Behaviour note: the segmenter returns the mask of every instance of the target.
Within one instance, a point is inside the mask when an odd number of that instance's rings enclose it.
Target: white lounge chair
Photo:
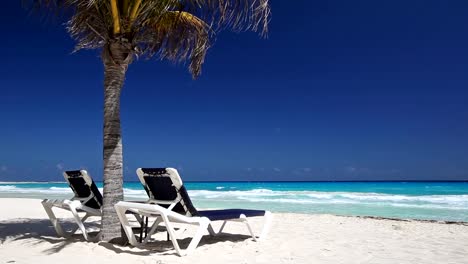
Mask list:
[[[120,221],[131,245],[138,247],[146,243],[155,232],[159,224],[164,223],[171,241],[178,255],[182,256],[188,254],[196,248],[204,234],[208,231],[210,235],[216,235],[221,233],[228,221],[242,222],[246,224],[250,234],[255,241],[265,238],[271,224],[272,219],[272,215],[269,211],[259,210],[236,209],[210,210],[199,211],[194,207],[179,175],[176,169],[170,168],[157,168],[153,169],[145,168],[138,168],[137,173],[146,191],[150,197],[147,203],[137,203],[120,201],[115,206]],[[132,229],[129,219],[125,213],[130,212],[149,217],[157,217],[143,242],[139,242]],[[186,249],[181,249],[178,243],[175,230],[173,226],[174,223],[181,223],[195,225],[199,226],[196,233]],[[266,221],[259,237],[255,235],[249,223],[248,218],[258,216],[263,216]],[[219,231],[215,232],[211,224],[212,221],[224,221]]]
[[[96,240],[97,236],[91,237],[88,233],[83,223],[91,216],[102,216],[101,206],[102,208],[102,195],[92,179],[88,174],[86,170],[78,170],[74,171],[66,171],[62,174],[74,193],[74,198],[63,200],[56,200],[46,199],[41,202],[50,220],[58,235],[64,237],[68,237],[74,234],[79,229],[80,229],[85,239],[89,241]],[[65,233],[53,211],[53,208],[58,208],[67,210],[71,212],[76,223],[77,227],[70,232],[66,232]],[[78,214],[85,213],[82,217]]]

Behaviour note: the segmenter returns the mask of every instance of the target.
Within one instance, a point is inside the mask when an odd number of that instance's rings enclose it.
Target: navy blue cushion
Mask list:
[[[93,180],[91,186],[88,186],[81,173],[81,171],[77,170],[75,171],[68,171],[64,172],[68,175],[68,182],[76,197],[82,198],[86,198],[93,194],[93,198],[86,202],[84,205],[95,209],[100,209],[103,203],[103,199],[101,194]]]
[[[206,217],[212,221],[220,220],[224,220],[237,219],[239,218],[241,214],[243,214],[247,217],[264,216],[266,211],[262,210],[258,210],[240,209],[224,209],[222,210],[208,210],[198,211],[198,216]]]
[[[145,176],[143,177],[149,189],[147,192],[149,191],[153,195],[154,199],[158,200],[169,201],[175,200],[177,197],[177,190],[173,185],[172,181],[170,177],[158,176]]]

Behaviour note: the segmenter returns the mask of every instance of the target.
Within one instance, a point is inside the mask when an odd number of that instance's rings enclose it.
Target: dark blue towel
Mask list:
[[[237,209],[225,209],[223,210],[208,210],[198,211],[198,216],[206,217],[212,221],[220,220],[224,220],[237,219],[239,218],[241,214],[243,214],[247,217],[262,216],[266,215],[264,210],[259,210]]]

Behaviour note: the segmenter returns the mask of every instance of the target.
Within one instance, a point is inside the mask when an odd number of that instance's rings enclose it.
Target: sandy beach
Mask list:
[[[468,226],[459,224],[449,224],[409,221],[384,220],[326,215],[313,215],[282,213],[274,213],[274,223],[267,239],[257,243],[250,239],[244,226],[236,222],[228,225],[225,231],[231,233],[217,237],[204,236],[201,243],[193,254],[183,257],[176,256],[169,242],[164,241],[152,243],[143,249],[100,243],[85,242],[78,234],[71,239],[57,238],[38,199],[9,199],[5,198],[0,200],[0,263],[182,263],[366,263],[466,263],[468,258]],[[254,228],[258,229],[262,223],[258,220],[253,221]],[[71,219],[67,219],[67,225],[72,225]],[[70,216],[65,212],[61,216]],[[182,243],[188,241],[182,238]]]

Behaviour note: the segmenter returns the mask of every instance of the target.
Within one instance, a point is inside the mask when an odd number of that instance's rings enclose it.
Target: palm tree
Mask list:
[[[108,241],[120,238],[121,234],[120,224],[113,207],[115,203],[123,199],[123,161],[120,116],[120,96],[127,69],[135,57],[140,56],[155,57],[176,62],[188,61],[189,69],[194,79],[201,74],[201,68],[211,41],[218,31],[227,28],[238,32],[248,30],[256,31],[265,37],[270,16],[269,0],[22,0],[27,6],[50,11],[65,16],[68,33],[77,41],[75,50],[88,49],[101,49],[104,68],[104,124],[103,157],[104,201],[101,234],[101,240]]]

